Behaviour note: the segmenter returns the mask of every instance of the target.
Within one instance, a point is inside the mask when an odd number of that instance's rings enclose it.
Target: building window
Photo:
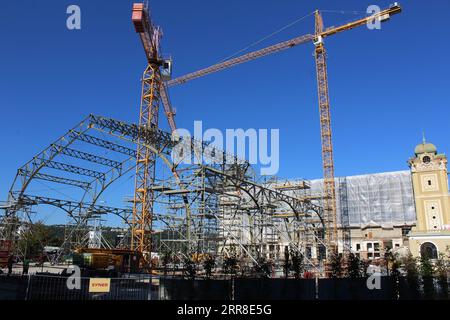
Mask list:
[[[423,162],[425,163],[429,163],[431,160],[429,156],[425,156],[424,158],[423,156]]]
[[[361,247],[362,246],[358,243],[357,245],[356,243],[356,251],[360,251]]]
[[[431,186],[432,184],[431,180],[428,180],[428,185]]]
[[[383,241],[383,247],[387,250],[388,250],[392,249],[393,245],[393,241],[391,240],[387,241]]]
[[[378,243],[374,243],[374,250],[379,251],[380,248],[380,244]]]
[[[312,251],[311,247],[306,247],[306,255],[308,259],[311,259],[312,257]]]
[[[402,230],[402,236],[405,237],[407,236],[411,229],[410,227],[403,227]]]
[[[367,249],[368,251],[372,249],[372,243],[367,243]]]

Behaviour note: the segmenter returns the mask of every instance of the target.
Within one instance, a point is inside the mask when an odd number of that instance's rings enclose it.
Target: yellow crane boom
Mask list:
[[[341,26],[328,28],[319,34],[308,34],[296,37],[289,40],[254,51],[210,66],[187,74],[165,82],[168,87],[179,85],[204,76],[213,73],[259,58],[294,47],[304,43],[312,42],[317,36],[321,36],[323,38],[348,30],[364,25],[373,20],[378,19],[382,22],[386,21],[390,16],[401,12],[401,7],[396,3],[389,8],[369,16],[346,24]]]

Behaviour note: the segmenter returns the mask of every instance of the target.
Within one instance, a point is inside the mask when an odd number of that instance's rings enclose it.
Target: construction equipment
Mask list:
[[[144,72],[142,79],[142,85],[141,102],[139,120],[139,126],[149,129],[158,127],[158,123],[159,105],[161,97],[161,86],[163,85],[161,69],[164,63],[160,56],[160,41],[162,33],[159,27],[153,25],[147,8],[143,3],[134,3],[132,13],[132,21],[136,31],[139,35],[147,57],[148,65]],[[139,141],[137,145],[135,188],[133,203],[132,230],[131,249],[141,254],[143,263],[148,268],[151,252],[152,215],[153,211],[153,192],[150,187],[154,184],[156,157],[146,145],[144,139],[140,133]]]
[[[139,125],[156,130],[158,126],[159,105],[161,100],[172,133],[175,133],[176,127],[174,118],[175,112],[171,106],[165,81],[170,80],[172,64],[171,59],[162,59],[160,44],[162,33],[161,28],[152,24],[148,7],[142,3],[133,3],[132,20],[136,31],[139,35],[148,61],[148,65],[144,72],[142,79],[141,108],[140,108]],[[145,145],[143,138],[141,136],[137,149],[135,191],[133,202],[132,232],[131,249],[141,253],[142,261],[146,266],[150,268],[152,221],[154,191],[155,167],[156,157]],[[180,178],[174,168],[172,173],[176,179]],[[187,198],[183,197],[186,204]]]
[[[125,273],[130,272],[134,273],[139,271],[139,255],[131,250],[121,249],[87,248],[77,248],[72,254],[72,263],[79,266],[79,267],[93,271],[109,270],[112,272],[116,272]]]
[[[10,258],[12,243],[11,241],[7,240],[1,240],[0,238],[0,268],[3,268],[7,266],[9,258]]]
[[[337,227],[336,198],[334,175],[334,167],[330,109],[326,59],[326,53],[323,42],[326,37],[361,26],[365,25],[374,21],[385,22],[393,15],[401,12],[401,8],[399,4],[395,3],[388,8],[375,13],[369,16],[337,27],[332,27],[324,29],[322,17],[319,11],[315,11],[315,33],[301,36],[252,52],[237,57],[185,75],[166,82],[168,87],[185,83],[191,80],[219,71],[229,68],[242,63],[275,53],[305,43],[313,42],[315,46],[315,56],[317,76],[319,106],[323,165],[324,187],[323,198],[324,202],[326,230],[326,242],[329,253],[337,251],[338,237]],[[169,104],[166,108],[170,108]]]

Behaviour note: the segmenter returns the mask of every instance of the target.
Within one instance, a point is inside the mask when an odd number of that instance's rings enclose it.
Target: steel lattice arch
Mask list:
[[[82,242],[92,220],[109,215],[118,216],[129,229],[129,235],[123,239],[130,239],[132,223],[132,209],[130,205],[121,208],[103,205],[100,200],[110,186],[135,171],[138,146],[143,145],[153,153],[162,166],[157,166],[155,180],[150,188],[154,196],[154,211],[152,215],[152,224],[161,235],[153,241],[151,252],[168,252],[181,258],[194,254],[214,254],[219,260],[231,254],[238,255],[244,262],[258,264],[261,254],[279,263],[283,259],[280,246],[303,254],[311,268],[321,268],[320,260],[308,258],[312,247],[325,251],[324,235],[325,224],[320,198],[308,194],[309,186],[307,181],[285,182],[276,177],[260,182],[249,163],[203,142],[190,138],[176,136],[155,127],[142,126],[100,116],[90,115],[18,169],[7,199],[1,210],[1,238],[17,240],[20,236],[19,228],[32,223],[40,214],[33,211],[46,204],[62,210],[70,221],[63,245],[55,258],[57,260],[75,247],[84,246]],[[192,155],[210,158],[206,163],[186,164],[185,158]],[[33,186],[42,181],[49,187],[43,192],[34,191]],[[128,240],[117,245],[123,248],[131,247]],[[172,161],[174,152],[178,152],[176,163]]]

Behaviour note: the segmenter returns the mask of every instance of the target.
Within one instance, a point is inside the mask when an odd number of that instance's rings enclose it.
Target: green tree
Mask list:
[[[227,275],[231,275],[232,277],[236,276],[236,275],[238,268],[238,260],[236,256],[235,255],[231,255],[229,256],[224,258],[224,260],[222,266],[223,272]]]
[[[420,259],[420,275],[423,277],[432,277],[434,273],[434,269],[433,265],[428,257],[425,256]]]
[[[448,278],[450,271],[450,264],[448,258],[449,257],[442,253],[439,253],[439,256],[436,262],[435,269],[435,273],[440,290],[440,294],[442,299],[448,299],[448,292],[449,288],[448,283]]]
[[[32,224],[29,224],[26,228],[22,230],[18,244],[20,250],[23,254],[25,259],[36,258],[42,255],[44,247],[49,243],[50,235],[49,228],[40,221]]]
[[[303,263],[304,258],[302,254],[297,251],[292,250],[291,254],[292,264],[292,271],[293,269],[295,279],[300,279],[304,269],[304,261]]]
[[[416,299],[419,297],[419,285],[420,287],[419,278],[419,271],[417,267],[417,263],[418,263],[417,259],[413,257],[411,253],[410,253],[404,258],[403,259],[403,265],[406,272],[406,279],[408,284],[409,290],[410,295],[411,293],[411,298]]]
[[[345,271],[346,276],[352,278],[356,278],[361,277],[361,262],[358,256],[357,257],[354,253],[350,252],[347,257],[346,272]]]
[[[163,268],[164,275],[167,275],[167,271],[168,263],[169,265],[172,261],[172,254],[170,250],[165,250],[162,254],[162,260],[161,260]]]
[[[257,276],[266,278],[270,276],[272,271],[272,263],[264,256],[259,256],[261,257],[257,258],[257,262],[255,263],[253,268],[255,273]]]
[[[390,275],[395,278],[399,278],[400,276],[400,269],[401,265],[397,258],[394,255],[394,260],[393,258],[392,263],[390,269]]]
[[[288,248],[286,247],[284,252],[284,256],[283,271],[286,279],[287,278],[289,277],[289,272],[291,267],[290,256]]]
[[[342,276],[343,263],[342,255],[337,252],[334,252],[330,254],[329,261],[329,265],[331,273],[331,277],[334,278],[338,278]]]
[[[210,255],[209,254],[203,262],[203,267],[205,271],[205,275],[207,279],[210,279],[212,276],[212,272],[215,267],[216,263],[216,259],[214,256]]]
[[[430,260],[428,256],[423,256],[420,261],[420,274],[422,278],[423,286],[425,297],[427,299],[433,299],[434,289],[433,279],[434,269],[433,265]]]
[[[394,261],[396,260],[394,255],[391,250],[386,250],[384,254],[384,262],[386,269],[388,277],[390,274],[393,262]]]
[[[394,299],[398,299],[400,292],[400,274],[401,276],[400,270],[401,264],[398,259],[397,255],[392,254],[389,258],[389,263],[390,267],[387,267],[390,269],[389,274],[391,278],[391,282],[393,287],[393,297]]]
[[[192,255],[187,256],[189,257],[184,257],[184,269],[185,274],[189,279],[194,280],[197,272],[197,267],[195,263],[191,257]]]

